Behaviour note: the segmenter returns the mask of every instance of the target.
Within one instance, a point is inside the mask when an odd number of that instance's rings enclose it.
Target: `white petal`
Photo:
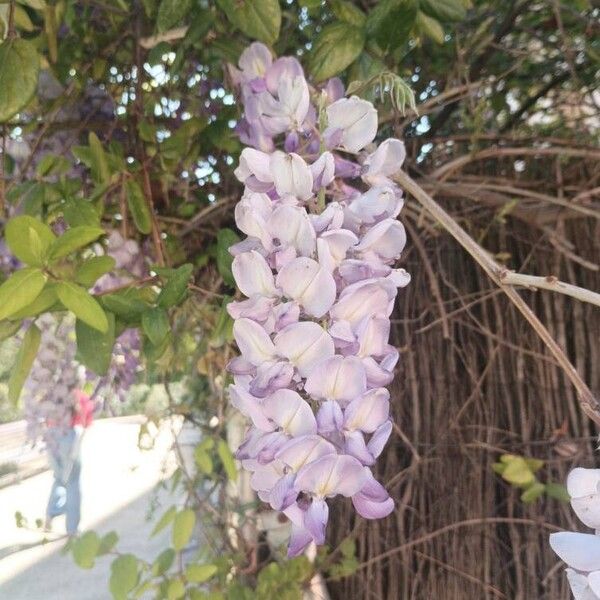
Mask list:
[[[276,151],[271,155],[270,162],[270,171],[277,193],[281,196],[289,194],[302,200],[306,200],[312,196],[312,189],[313,181],[312,174],[309,167],[302,157],[294,153],[287,154],[281,151]]]
[[[592,571],[600,569],[600,537],[592,534],[587,534],[572,532],[562,532],[550,534],[550,544],[555,553],[566,563],[571,567],[580,571]]]
[[[583,590],[582,595],[578,597],[577,593],[579,590],[573,585],[578,581],[567,573],[569,580],[574,596],[574,600],[595,600],[600,597],[600,571],[594,571],[589,574],[587,578],[587,583],[590,589],[591,594],[587,596],[584,594],[589,590]]]
[[[237,255],[234,259],[232,265],[232,272],[237,285],[244,295],[250,297],[256,294],[271,297],[279,295],[275,287],[274,278],[271,269],[263,256],[256,251],[252,251]]]
[[[315,367],[308,377],[305,386],[305,391],[315,398],[323,400],[334,400],[344,402],[349,402],[362,395],[366,390],[366,373],[361,361],[355,357],[344,357],[337,355],[324,361]]]
[[[391,219],[386,219],[378,223],[369,230],[355,249],[359,252],[371,252],[378,256],[384,260],[393,260],[399,257],[406,243],[406,234],[403,225],[398,221]]]
[[[566,484],[569,495],[573,498],[585,496],[597,493],[600,491],[600,469],[575,468],[568,475]]]
[[[299,322],[284,328],[275,338],[275,348],[295,366],[302,377],[306,377],[317,364],[334,354],[334,344],[332,339],[326,331],[319,325],[313,322]]]
[[[327,107],[328,128],[343,130],[341,146],[351,152],[358,152],[373,140],[377,132],[378,119],[377,112],[371,103],[356,96],[349,98],[342,98]]]
[[[286,205],[282,205],[275,209],[269,219],[267,224],[269,232],[273,238],[278,239],[283,246],[293,246],[301,256],[311,256],[315,250],[316,236],[315,232],[305,208]]]
[[[234,321],[233,331],[234,337],[243,357],[253,365],[258,366],[267,361],[272,360],[276,357],[275,347],[269,336],[260,325],[251,320],[242,318]]]
[[[336,285],[333,276],[317,262],[309,258],[301,257],[286,264],[279,273],[277,277],[277,284],[288,298],[295,300],[302,306],[307,314],[319,318],[323,316],[334,303],[336,295]]]

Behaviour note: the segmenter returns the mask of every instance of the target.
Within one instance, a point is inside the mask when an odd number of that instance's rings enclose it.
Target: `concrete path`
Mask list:
[[[168,545],[169,528],[155,537],[148,538],[153,526],[166,507],[181,500],[157,484],[174,470],[175,461],[171,448],[173,433],[170,425],[165,425],[158,433],[153,450],[140,451],[137,447],[140,418],[119,418],[96,421],[85,435],[82,451],[82,530],[93,529],[100,534],[115,530],[120,536],[118,549],[151,560]],[[0,490],[0,600],[111,600],[108,585],[111,558],[101,557],[91,571],[85,571],[75,565],[71,556],[62,556],[64,525],[62,518],[55,520],[53,541],[44,542],[44,534],[34,529],[35,520],[43,517],[52,479],[50,471]],[[16,528],[15,511],[20,511],[33,527],[29,529]],[[148,521],[153,508],[154,513]]]

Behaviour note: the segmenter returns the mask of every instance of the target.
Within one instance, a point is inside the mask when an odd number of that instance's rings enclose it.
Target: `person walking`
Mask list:
[[[74,390],[74,400],[71,419],[67,425],[51,422],[47,423],[46,441],[51,465],[54,475],[54,479],[47,506],[45,528],[51,530],[53,517],[65,514],[67,535],[72,536],[77,535],[81,514],[81,493],[80,486],[81,464],[81,445],[85,431],[92,424],[95,405],[88,395],[80,390]]]

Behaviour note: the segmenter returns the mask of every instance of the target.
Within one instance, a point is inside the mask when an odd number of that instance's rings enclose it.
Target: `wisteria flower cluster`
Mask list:
[[[75,359],[76,349],[74,323],[70,318],[58,318],[51,314],[45,314],[35,321],[41,332],[40,348],[23,389],[24,414],[27,424],[28,437],[33,442],[46,434],[46,425],[65,428],[69,427],[76,404],[76,399],[73,393],[75,389],[82,388],[86,380],[85,369]]]
[[[140,339],[138,329],[126,329],[115,341],[108,373],[101,377],[83,367],[77,360],[74,321],[68,317],[46,314],[35,320],[42,333],[40,348],[24,387],[24,415],[27,422],[28,436],[32,443],[45,436],[48,424],[58,427],[69,427],[75,403],[74,390],[90,385],[92,400],[101,397],[124,401],[129,389],[136,379],[140,366]],[[145,275],[147,271],[146,259],[137,242],[123,238],[119,232],[113,230],[108,237],[107,254],[115,259],[114,271],[103,276],[94,287],[95,292],[104,291]]]
[[[357,97],[345,98],[340,80],[330,80],[322,90],[310,89],[298,60],[288,57],[274,60],[266,46],[255,42],[242,55],[233,75],[241,90],[246,115],[238,127],[242,141],[251,146],[243,150],[235,175],[246,187],[235,211],[236,224],[248,238],[231,247],[233,272],[238,288],[247,299],[228,304],[240,353],[228,366],[235,379],[229,390],[232,404],[252,421],[245,440],[236,453],[244,468],[251,472],[251,484],[261,499],[286,515],[293,524],[288,555],[297,556],[312,542],[324,544],[329,499],[339,494],[351,498],[357,513],[368,519],[385,517],[393,510],[394,502],[370,471],[392,432],[387,385],[391,382],[399,353],[389,343],[391,313],[399,287],[409,284],[410,276],[402,269],[392,268],[407,242],[403,225],[396,220],[403,204],[402,193],[391,179],[405,158],[403,142],[389,138],[371,152],[365,151],[377,134],[378,116],[373,104]]]
[[[580,520],[587,526],[595,530],[595,534],[572,532],[563,532],[551,534],[550,539],[550,545],[563,561],[569,565],[566,572],[575,600],[600,600],[600,469],[577,468],[570,472],[567,481],[567,490],[571,498],[571,506]]]

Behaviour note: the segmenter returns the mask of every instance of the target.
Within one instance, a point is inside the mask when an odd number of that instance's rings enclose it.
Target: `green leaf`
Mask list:
[[[50,228],[39,220],[27,215],[22,215],[10,219],[6,225],[5,232],[6,243],[13,254],[21,261],[29,265],[36,266],[42,266],[49,248],[56,239],[56,237]]]
[[[524,459],[527,465],[533,473],[534,473],[541,469],[544,465],[544,461],[540,459],[539,459],[524,457]]]
[[[108,325],[105,333],[99,333],[96,329],[91,327],[82,320],[77,319],[76,324],[77,356],[82,363],[97,375],[102,376],[107,373],[111,363],[112,357],[112,353],[115,341],[115,319],[113,314],[109,312],[106,315]]]
[[[82,225],[84,226],[73,227],[65,232],[63,235],[56,239],[50,248],[49,257],[50,260],[57,260],[66,256],[77,250],[86,246],[106,233],[101,228]]]
[[[13,275],[0,286],[0,320],[7,318],[33,302],[41,292],[46,282],[46,277],[39,268],[26,268],[15,272]]]
[[[114,531],[110,531],[101,538],[99,546],[97,553],[97,556],[105,555],[111,551],[119,540],[118,534]]]
[[[44,0],[17,0],[20,4],[28,6],[36,10],[42,10],[46,8],[46,4]]]
[[[213,470],[213,464],[212,460],[210,456],[201,446],[197,446],[194,452],[194,456],[195,462],[198,467],[202,473],[206,475],[210,475]]]
[[[163,574],[168,571],[171,567],[174,561],[175,557],[175,551],[171,548],[167,548],[156,558],[152,565],[152,573],[155,577]]]
[[[443,22],[454,21],[462,21],[466,16],[466,10],[461,0],[419,0],[419,7],[428,16]]]
[[[22,323],[19,321],[14,322],[8,321],[0,321],[0,342],[5,340],[13,336],[20,328]]]
[[[541,483],[536,481],[532,484],[521,494],[520,498],[524,503],[528,504],[533,502],[543,495],[546,486]]]
[[[33,302],[14,313],[10,317],[11,320],[17,319],[30,318],[46,312],[58,303],[58,299],[54,284],[47,284]]]
[[[190,10],[191,8],[191,0],[162,0],[159,7],[157,19],[157,27],[160,32],[165,31],[180,23]]]
[[[235,282],[231,269],[233,258],[229,251],[230,246],[240,241],[240,239],[234,231],[228,228],[218,230],[217,237],[216,258],[217,268],[225,283],[232,287],[235,287]]]
[[[420,31],[435,42],[440,45],[444,43],[444,31],[441,25],[436,19],[432,18],[420,11],[416,15],[416,24]]]
[[[173,525],[172,536],[172,543],[175,550],[180,551],[188,544],[194,529],[196,521],[196,517],[194,511],[190,509],[184,509],[176,514]]]
[[[187,580],[193,583],[204,583],[214,576],[218,571],[217,565],[208,564],[198,565],[191,564],[187,566],[185,573]]]
[[[138,560],[133,554],[126,554],[120,556],[113,561],[111,565],[111,572],[109,588],[115,600],[126,600],[129,592],[137,585],[138,579]]]
[[[236,466],[234,458],[228,445],[226,441],[220,438],[217,445],[217,451],[229,480],[234,481],[238,478],[238,472]]]
[[[193,265],[189,264],[185,264],[175,270],[169,278],[161,291],[157,299],[157,305],[163,308],[168,308],[177,304],[182,300],[186,293],[188,284],[193,271]]]
[[[571,499],[566,487],[562,484],[550,482],[545,485],[545,491],[548,496],[558,500],[567,504]]]
[[[416,0],[381,0],[369,14],[367,18],[366,29],[368,40],[374,39],[383,50],[398,48],[407,41],[416,19],[418,6]]]
[[[181,579],[177,578],[169,581],[167,592],[167,600],[178,600],[184,596],[185,592],[185,585]]]
[[[88,531],[78,538],[74,540],[71,548],[75,562],[80,567],[84,569],[90,569],[94,566],[100,545],[100,540],[97,534],[93,531]]]
[[[0,46],[0,122],[6,122],[28,104],[35,92],[38,79],[40,62],[38,53],[33,43],[20,38],[4,41]]]
[[[110,172],[106,155],[102,145],[98,137],[94,132],[90,132],[88,136],[88,140],[91,156],[97,177],[98,181],[102,183],[107,183],[110,179]]]
[[[281,23],[281,12],[279,0],[217,0],[219,7],[224,11],[231,23],[237,27],[249,37],[270,44],[274,43],[278,39]]]
[[[113,257],[107,255],[103,256],[98,256],[88,259],[77,268],[75,276],[75,281],[86,288],[93,286],[96,281],[103,275],[112,271],[115,267],[116,262]]]
[[[81,199],[68,199],[64,204],[62,208],[64,217],[70,227],[73,227],[83,225],[98,227],[100,223],[100,218],[94,206],[90,201]]]
[[[163,342],[170,330],[170,324],[166,310],[161,308],[153,308],[142,313],[142,326],[143,330],[153,345],[160,346]]]
[[[140,298],[140,294],[138,290],[132,288],[118,293],[108,294],[100,296],[100,301],[105,308],[113,312],[119,317],[127,321],[137,320],[149,306]]]
[[[15,403],[18,401],[23,385],[30,371],[38,351],[41,339],[41,333],[39,329],[36,325],[31,325],[27,330],[13,366],[8,384],[8,396],[11,401]]]
[[[129,179],[126,183],[127,200],[129,209],[137,229],[143,234],[149,234],[152,230],[152,218],[149,207],[143,192],[138,183],[134,179]]]
[[[109,325],[105,312],[100,305],[85,289],[78,285],[71,282],[62,281],[58,283],[56,288],[58,297],[65,307],[76,315],[81,320],[102,333],[106,333]]]
[[[360,55],[365,43],[365,34],[362,28],[342,22],[338,22],[325,26],[315,41],[314,46],[310,54],[308,63],[309,71],[316,81],[322,81],[339,73],[347,67]]]
[[[338,20],[360,27],[364,25],[366,20],[366,16],[364,12],[353,3],[346,0],[332,0],[330,4],[331,5],[331,9]]]
[[[521,487],[526,487],[530,485],[535,481],[535,477],[533,473],[523,457],[515,456],[509,460],[505,470],[502,474],[502,477],[511,484]]]
[[[151,537],[158,533],[166,527],[174,520],[177,510],[175,506],[170,506],[161,517],[155,526],[151,533]]]

